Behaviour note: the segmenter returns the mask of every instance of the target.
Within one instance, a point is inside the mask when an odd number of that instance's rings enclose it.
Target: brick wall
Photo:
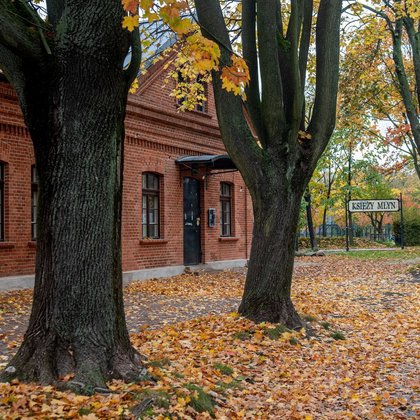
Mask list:
[[[178,113],[175,99],[169,96],[172,82],[164,84],[163,63],[158,63],[140,82],[139,93],[130,96],[127,108],[123,208],[123,271],[183,264],[183,195],[182,184],[183,176],[193,176],[200,180],[201,192],[201,236],[202,262],[241,259],[248,258],[252,232],[252,207],[250,197],[238,172],[234,172],[207,176],[203,168],[196,174],[183,170],[175,163],[175,159],[183,155],[226,154],[221,140],[215,111],[213,94],[210,88],[205,113],[197,112]],[[35,243],[31,241],[31,166],[34,162],[32,145],[13,91],[6,83],[0,83],[0,161],[6,163],[5,241],[0,242],[0,276],[30,274],[34,272]],[[160,204],[161,238],[157,240],[142,240],[142,172],[152,172],[160,175]],[[230,182],[233,186],[233,238],[220,238],[220,182]],[[216,227],[208,228],[207,208],[216,208]]]
[[[0,275],[12,275],[29,274],[33,272],[35,253],[35,247],[31,239],[31,166],[34,162],[33,150],[27,130],[24,125],[22,117],[13,91],[5,84],[0,84],[0,161],[5,164],[5,241],[0,242]]]

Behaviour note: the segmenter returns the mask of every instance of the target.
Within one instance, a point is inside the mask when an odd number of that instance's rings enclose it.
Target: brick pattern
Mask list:
[[[172,82],[164,84],[165,73],[161,61],[141,80],[138,94],[130,96],[127,107],[123,207],[123,271],[183,264],[183,201],[182,180],[184,176],[192,176],[200,180],[201,192],[201,236],[202,262],[241,259],[248,258],[252,234],[252,206],[250,197],[239,173],[235,172],[207,176],[204,169],[194,174],[176,165],[175,159],[182,155],[226,154],[219,132],[212,91],[210,88],[205,113],[196,111],[179,114],[175,99],[169,96]],[[20,275],[33,273],[36,244],[31,241],[31,167],[34,163],[33,149],[28,132],[25,127],[15,94],[8,84],[0,82],[0,161],[6,164],[5,241],[0,242],[0,276]],[[142,172],[153,172],[161,176],[160,219],[161,238],[157,240],[142,240],[141,224],[142,200]],[[233,183],[233,238],[220,238],[220,182]],[[208,208],[216,208],[216,227],[208,227]]]

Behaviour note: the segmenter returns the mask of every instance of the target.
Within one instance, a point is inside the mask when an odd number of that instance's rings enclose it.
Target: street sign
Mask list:
[[[400,211],[400,204],[398,199],[373,199],[369,200],[350,200],[348,203],[348,209],[350,213],[359,212],[396,212]]]

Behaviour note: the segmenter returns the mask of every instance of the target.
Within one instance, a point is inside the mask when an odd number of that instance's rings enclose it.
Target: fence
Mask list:
[[[361,226],[353,225],[353,236],[359,238],[364,238],[370,240],[379,242],[384,241],[394,240],[394,235],[391,223],[382,227],[382,232],[378,233],[373,226]],[[344,237],[346,234],[346,229],[344,226],[343,228],[336,224],[325,224],[325,236],[324,234],[324,230],[322,225],[315,230],[316,236],[321,237]],[[309,237],[309,231],[307,227],[301,230],[299,236],[302,237]]]

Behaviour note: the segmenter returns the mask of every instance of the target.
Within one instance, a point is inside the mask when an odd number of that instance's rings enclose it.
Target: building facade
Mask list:
[[[138,93],[130,96],[127,107],[123,207],[123,270],[127,280],[175,274],[182,271],[186,265],[211,264],[219,267],[241,265],[248,259],[252,233],[252,204],[242,178],[226,154],[219,132],[212,90],[208,88],[208,102],[194,111],[179,113],[176,99],[169,95],[173,86],[164,83],[165,76],[164,63],[160,61],[141,79]],[[34,271],[37,229],[36,222],[38,186],[33,150],[29,134],[24,124],[15,94],[9,84],[2,78],[0,87],[0,281],[6,277],[32,275]]]

